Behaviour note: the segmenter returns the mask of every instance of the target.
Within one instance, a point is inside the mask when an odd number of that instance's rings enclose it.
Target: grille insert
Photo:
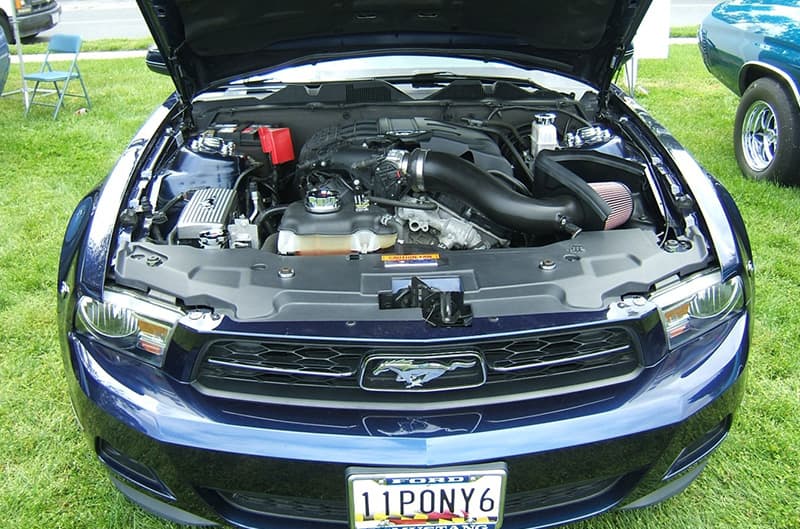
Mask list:
[[[256,514],[306,520],[336,522],[346,522],[348,518],[347,506],[343,501],[327,500],[312,498],[295,497],[247,492],[230,492],[218,491],[217,494],[230,506],[236,509]]]
[[[484,351],[489,372],[496,372],[495,381],[507,381],[523,378],[537,378],[577,372],[584,372],[621,365],[632,365],[637,363],[635,351],[630,336],[623,329],[609,328],[542,336],[536,336],[520,339],[488,344]]]
[[[231,341],[216,342],[209,350],[206,362],[221,369],[240,370],[247,372],[303,377],[327,377],[342,378],[356,375],[360,361],[360,356],[357,351],[350,352],[333,347],[322,347],[254,341],[235,340]]]
[[[233,339],[217,340],[208,344],[203,354],[197,374],[197,383],[202,387],[237,393],[258,393],[273,396],[299,396],[300,391],[324,391],[324,396],[307,393],[301,397],[321,397],[328,400],[337,398],[335,391],[349,393],[343,400],[357,400],[356,393],[363,392],[359,384],[362,367],[377,355],[385,358],[412,359],[445,354],[468,349],[485,363],[486,381],[481,388],[455,390],[467,392],[486,392],[487,385],[492,395],[515,394],[538,388],[548,388],[601,381],[631,374],[639,368],[639,356],[632,336],[625,328],[589,328],[573,332],[533,335],[504,340],[479,341],[436,347],[382,346],[378,347],[361,344],[315,344],[248,339]],[[403,390],[403,385],[399,384],[390,390]]]
[[[619,478],[612,478],[571,483],[552,487],[508,494],[506,498],[505,507],[506,516],[525,513],[569,504],[588,500],[609,491],[619,482]]]

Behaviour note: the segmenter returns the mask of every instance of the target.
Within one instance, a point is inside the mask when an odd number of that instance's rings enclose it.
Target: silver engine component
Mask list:
[[[248,219],[241,217],[234,219],[232,224],[228,225],[229,244],[231,248],[258,248],[260,244],[258,228],[255,224],[250,223]]]
[[[307,191],[304,204],[306,210],[311,213],[322,214],[337,212],[341,209],[340,193],[336,190],[320,189],[314,189]]]
[[[191,142],[190,147],[193,151],[208,154],[215,154],[230,157],[234,155],[236,150],[236,145],[232,142],[226,142],[221,138],[214,136],[208,136],[204,135],[196,138]]]
[[[609,142],[612,138],[612,132],[603,126],[587,126],[576,130],[575,132],[568,132],[565,136],[565,142],[567,147],[573,148],[577,148],[585,146],[594,146]]]
[[[395,217],[401,224],[405,221],[408,231],[408,238],[415,242],[424,242],[424,239],[435,239],[439,247],[446,249],[483,249],[500,246],[508,246],[508,241],[500,238],[480,227],[463,219],[447,208],[437,203],[439,207],[435,210],[424,210],[408,208],[398,208]],[[416,204],[416,200],[406,196],[403,201]],[[420,234],[428,235],[420,240]]]
[[[223,247],[226,242],[227,224],[235,204],[235,191],[231,189],[217,188],[206,188],[195,191],[182,211],[176,225],[176,238],[181,241],[196,241],[205,247]]]

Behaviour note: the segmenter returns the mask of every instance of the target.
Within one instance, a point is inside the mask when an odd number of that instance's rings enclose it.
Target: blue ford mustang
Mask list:
[[[741,97],[735,120],[734,145],[737,161],[744,175],[752,178],[769,180],[791,185],[800,185],[800,51],[800,5],[794,0],[732,0],[718,4],[703,22],[699,32],[700,49],[708,70],[732,91]]]
[[[102,185],[81,200],[66,229],[59,270],[59,325],[70,396],[93,450],[122,494],[151,512],[184,524],[276,528],[451,527],[481,529],[550,527],[619,507],[638,508],[664,500],[689,485],[728,433],[741,399],[750,341],[753,270],[746,229],[731,198],[652,117],[610,84],[648,3],[617,0],[495,3],[488,18],[484,2],[251,3],[202,0],[139,0],[176,91],[145,123]]]

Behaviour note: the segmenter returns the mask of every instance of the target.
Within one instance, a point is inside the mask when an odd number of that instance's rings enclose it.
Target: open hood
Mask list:
[[[280,66],[302,64],[328,58],[390,53],[450,55],[501,61],[524,67],[536,67],[564,73],[587,82],[601,90],[607,88],[651,0],[551,0],[482,2],[458,0],[294,0],[290,2],[237,0],[137,0],[180,94],[186,100],[222,80],[248,73],[273,69]]]

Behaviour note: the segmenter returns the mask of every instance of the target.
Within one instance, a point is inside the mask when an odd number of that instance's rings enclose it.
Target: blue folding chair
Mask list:
[[[66,96],[84,98],[87,103],[87,107],[91,109],[91,103],[82,77],[78,67],[77,61],[82,42],[80,37],[76,35],[65,35],[61,34],[51,37],[41,70],[38,72],[24,75],[24,79],[28,81],[36,81],[28,107],[25,114],[27,116],[32,106],[37,105],[54,107],[53,119],[56,119]],[[55,70],[49,62],[51,54],[72,54],[71,65],[68,70]],[[35,102],[37,92],[41,95],[50,94],[56,94],[59,98],[55,104],[51,103]],[[68,93],[69,84],[74,78],[80,82],[83,94],[73,93]],[[45,89],[39,90],[40,83],[53,83],[54,89]],[[59,83],[64,83],[60,88]]]

